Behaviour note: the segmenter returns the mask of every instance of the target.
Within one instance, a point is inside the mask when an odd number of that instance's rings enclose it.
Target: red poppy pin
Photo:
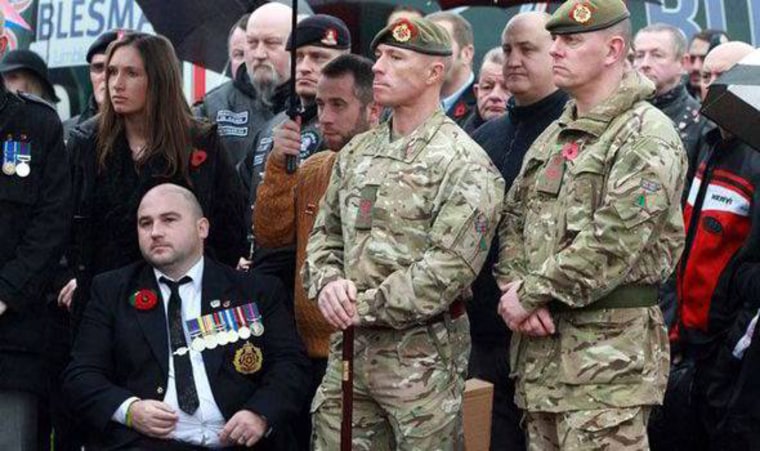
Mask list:
[[[456,106],[454,111],[454,115],[456,118],[460,118],[466,114],[467,110],[466,104],[463,102],[459,102]]]
[[[573,161],[577,157],[579,153],[579,146],[578,142],[569,142],[563,146],[562,151],[562,155],[565,159],[569,161]]]
[[[199,149],[195,149],[191,154],[190,163],[192,168],[197,168],[205,162],[207,158],[207,153],[203,150]]]
[[[158,299],[156,294],[153,290],[147,289],[142,289],[135,292],[130,298],[129,303],[138,310],[145,311],[153,309],[156,305]]]

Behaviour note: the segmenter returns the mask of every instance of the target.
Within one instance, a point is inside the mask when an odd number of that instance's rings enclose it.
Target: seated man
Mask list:
[[[210,227],[195,196],[185,188],[165,183],[147,192],[138,209],[137,227],[141,252],[146,260],[98,276],[93,280],[91,301],[87,307],[63,381],[73,408],[89,427],[95,448],[186,450],[208,447],[257,445],[256,449],[288,449],[290,443],[276,442],[290,438],[282,432],[307,399],[308,361],[292,320],[282,305],[283,289],[276,279],[236,272],[203,256],[203,244]]]

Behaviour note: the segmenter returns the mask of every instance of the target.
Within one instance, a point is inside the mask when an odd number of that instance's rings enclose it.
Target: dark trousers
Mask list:
[[[10,390],[0,390],[0,450],[29,451],[37,451],[37,433],[38,397],[30,393]]]
[[[309,401],[302,409],[295,421],[294,429],[296,438],[298,445],[298,450],[307,451],[311,449],[311,442],[312,421],[310,412],[311,402],[326,372],[327,358],[322,359],[316,358],[311,358],[311,384],[309,390]]]
[[[509,376],[509,350],[508,343],[501,344],[481,343],[473,341],[471,349],[468,371],[470,378],[478,378],[494,384],[494,394],[492,416],[491,439],[490,450],[495,451],[512,450],[517,451],[526,449],[524,430],[520,427],[522,412],[514,403],[514,382]]]
[[[40,451],[55,449],[55,451],[80,451],[83,441],[83,436],[73,415],[68,408],[62,389],[62,374],[69,362],[72,338],[71,333],[69,312],[62,308],[58,307],[56,301],[50,301],[47,306],[44,319],[46,326],[46,347],[44,353],[49,386],[49,394],[48,398],[40,400],[39,413],[39,445]]]

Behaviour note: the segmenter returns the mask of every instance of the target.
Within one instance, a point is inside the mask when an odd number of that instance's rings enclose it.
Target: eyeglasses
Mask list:
[[[104,72],[105,68],[105,63],[103,62],[97,62],[99,63],[94,63],[90,64],[89,69],[90,72],[94,74],[100,74]]]

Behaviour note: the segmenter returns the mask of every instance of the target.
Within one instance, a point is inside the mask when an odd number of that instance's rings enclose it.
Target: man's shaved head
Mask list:
[[[148,199],[149,200],[153,197],[174,196],[178,196],[186,205],[193,219],[199,219],[204,217],[202,208],[196,196],[187,188],[171,183],[163,183],[165,184],[158,185],[149,190],[142,198],[141,205]]]

